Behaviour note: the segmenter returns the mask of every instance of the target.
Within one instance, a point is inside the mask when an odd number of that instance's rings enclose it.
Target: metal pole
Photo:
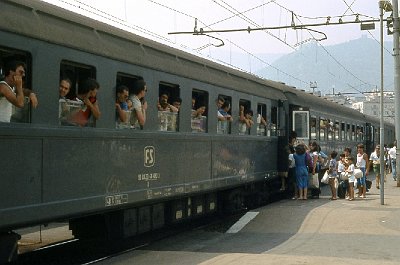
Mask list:
[[[384,86],[383,79],[383,51],[384,53],[383,44],[383,23],[384,5],[385,5],[387,1],[379,1],[380,13],[380,33],[381,55],[381,61],[380,59],[381,65],[380,70],[381,74],[381,78],[380,101],[380,177],[380,191],[381,205],[384,205],[384,150],[384,126],[383,115],[384,111],[383,106],[383,89],[384,91],[383,84]]]
[[[396,171],[397,187],[400,187],[400,179],[399,175],[400,165],[400,149],[399,151],[400,145],[400,74],[399,41],[399,25],[398,4],[398,0],[394,0],[392,5],[393,9],[393,49],[394,55],[393,53],[394,59],[394,81],[395,103],[395,132],[397,145],[396,152]]]

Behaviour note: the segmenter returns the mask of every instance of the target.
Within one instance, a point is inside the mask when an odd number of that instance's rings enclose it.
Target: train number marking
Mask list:
[[[111,206],[123,204],[128,203],[128,194],[117,194],[113,195],[107,196],[105,198],[105,206]]]
[[[144,166],[147,167],[153,167],[155,163],[155,147],[153,146],[146,146],[144,149]]]

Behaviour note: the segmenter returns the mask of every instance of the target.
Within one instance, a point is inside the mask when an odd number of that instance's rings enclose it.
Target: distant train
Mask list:
[[[59,221],[68,221],[75,237],[81,238],[99,235],[115,239],[133,236],[174,223],[195,218],[220,211],[234,211],[246,205],[258,205],[280,190],[279,171],[284,170],[287,157],[283,147],[287,145],[290,132],[295,131],[301,141],[317,140],[324,151],[341,150],[348,146],[354,149],[357,143],[364,142],[370,151],[379,139],[379,121],[353,110],[277,82],[262,79],[124,31],[40,1],[1,0],[0,33],[0,73],[5,76],[4,63],[12,57],[26,63],[25,87],[33,89],[39,100],[39,108],[31,109],[28,101],[23,109],[15,109],[11,123],[0,123],[1,198],[0,203],[0,263],[15,258],[18,236],[11,232],[19,228]],[[71,100],[60,102],[58,89],[60,80],[65,75],[72,81],[72,93],[76,93],[80,82],[88,78],[95,78],[101,86],[96,97],[101,111],[100,119],[91,121],[89,126],[65,126],[60,115],[61,103],[67,102],[70,110],[83,106]],[[145,98],[148,105],[146,122],[142,129],[132,129],[129,122],[121,125],[116,122],[116,86],[123,85],[131,88],[138,79],[146,80],[148,90]],[[178,113],[159,111],[156,106],[161,93],[167,93],[171,99],[181,97],[182,103]],[[232,122],[218,120],[217,98],[231,102]],[[239,121],[240,106],[253,111],[252,125],[249,129]],[[385,124],[385,137],[387,144],[394,141],[394,126]],[[205,112],[199,116],[192,116],[192,108],[200,107],[200,103],[205,106]]]

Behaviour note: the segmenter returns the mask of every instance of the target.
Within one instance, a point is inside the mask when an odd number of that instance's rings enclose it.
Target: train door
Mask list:
[[[310,115],[308,110],[293,110],[292,115],[292,130],[296,133],[297,137],[297,141],[300,142],[304,143],[308,145],[310,138]]]

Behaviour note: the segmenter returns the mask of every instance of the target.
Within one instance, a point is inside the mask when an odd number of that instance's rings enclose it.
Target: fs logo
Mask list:
[[[146,167],[150,167],[154,166],[155,162],[155,150],[154,146],[146,146],[144,149],[144,166]]]

